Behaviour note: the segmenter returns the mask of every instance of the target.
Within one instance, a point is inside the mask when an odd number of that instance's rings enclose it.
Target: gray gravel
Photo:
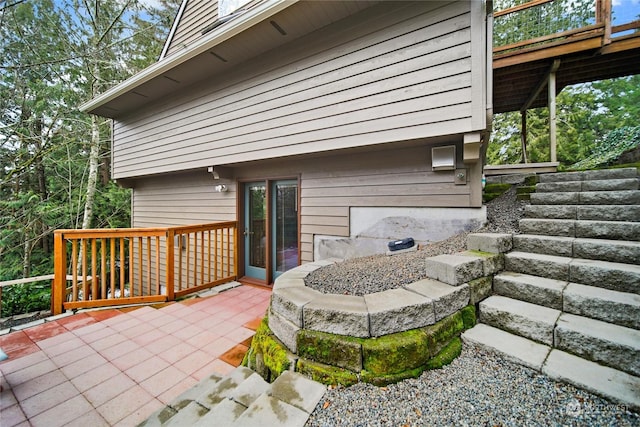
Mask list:
[[[545,376],[527,368],[509,362],[496,355],[470,345],[464,344],[462,355],[441,369],[424,372],[419,378],[407,380],[384,387],[377,387],[370,384],[360,383],[350,387],[338,387],[327,391],[306,423],[306,427],[351,426],[588,426],[640,426],[640,415],[589,393],[565,384],[556,383]]]
[[[454,236],[448,239],[423,246],[416,252],[405,253],[392,256],[380,255],[352,259],[336,264],[318,269],[306,276],[305,282],[307,286],[324,293],[356,295],[361,296],[367,294],[395,288],[426,278],[426,272],[424,266],[424,260],[429,257],[441,254],[450,254],[466,250],[466,238],[469,233],[465,232]],[[525,206],[528,202],[520,201],[516,199],[515,187],[487,204],[487,224],[473,232],[495,232],[518,233],[518,221],[523,215]]]

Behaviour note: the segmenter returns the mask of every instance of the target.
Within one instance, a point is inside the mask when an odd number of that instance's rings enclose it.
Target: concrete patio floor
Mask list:
[[[239,365],[268,306],[271,290],[247,286],[239,286],[212,296],[159,306],[87,311],[0,336],[0,347],[10,358],[0,363],[0,423],[2,427],[25,426],[134,426],[213,372],[223,376]]]

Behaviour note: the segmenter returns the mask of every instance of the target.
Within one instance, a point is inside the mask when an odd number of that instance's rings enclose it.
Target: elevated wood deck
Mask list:
[[[566,86],[575,84],[631,75],[640,74],[640,19],[614,26],[612,24],[612,0],[581,0],[586,3],[593,1],[593,24],[495,47],[496,36],[494,32],[493,66],[493,113],[499,113],[547,106],[549,102],[549,91],[545,89],[549,73],[556,60],[555,79],[555,94],[559,93]],[[561,3],[561,0],[532,0],[519,6],[494,12],[495,28],[500,20],[513,18],[517,15]]]

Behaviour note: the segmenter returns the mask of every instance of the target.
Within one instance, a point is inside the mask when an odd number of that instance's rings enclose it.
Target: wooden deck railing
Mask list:
[[[57,315],[67,309],[73,309],[126,304],[170,301],[187,294],[237,279],[237,229],[235,221],[208,224],[162,228],[105,229],[79,230],[57,230],[54,237],[54,277],[52,293],[52,312]]]
[[[513,7],[494,11],[494,59],[517,52],[545,47],[550,45],[595,38],[599,38],[601,47],[610,43],[612,38],[620,33],[640,29],[640,19],[614,26],[612,18],[613,4],[612,0],[531,0]],[[576,8],[584,9],[577,13]]]

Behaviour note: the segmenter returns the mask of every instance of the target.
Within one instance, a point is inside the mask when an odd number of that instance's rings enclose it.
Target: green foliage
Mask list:
[[[77,107],[98,93],[130,76],[156,60],[180,0],[161,0],[158,7],[150,7],[137,0],[125,2],[98,0],[31,0],[4,5],[0,14],[0,166],[0,281],[53,273],[53,231],[62,228],[81,228],[86,204],[93,208],[93,227],[130,227],[130,191],[119,187],[109,180],[111,149],[111,123],[107,120],[96,118],[80,112]],[[44,291],[39,285],[5,288],[3,302],[10,313],[43,307]],[[95,197],[92,202],[87,196],[90,152],[96,132],[98,169]]]
[[[628,150],[640,147],[640,125],[633,127],[623,127],[609,132],[605,139],[595,147],[590,156],[572,165],[570,169],[589,169],[609,165],[623,153]]]
[[[637,119],[640,115],[640,75],[577,85],[565,88],[557,97],[557,156],[561,169],[565,169],[589,157],[605,145],[614,146],[604,141],[608,134],[618,128],[638,126]],[[520,131],[521,117],[519,112],[510,112],[495,115],[493,123],[493,130],[487,150],[487,164],[515,164],[522,161],[521,135]],[[527,156],[529,162],[549,162],[548,111],[545,107],[527,111]]]
[[[15,285],[9,287],[5,287],[2,292],[2,309],[0,317],[5,317],[32,312],[49,310],[51,305],[51,288],[50,283],[44,282],[38,282],[40,283]]]

